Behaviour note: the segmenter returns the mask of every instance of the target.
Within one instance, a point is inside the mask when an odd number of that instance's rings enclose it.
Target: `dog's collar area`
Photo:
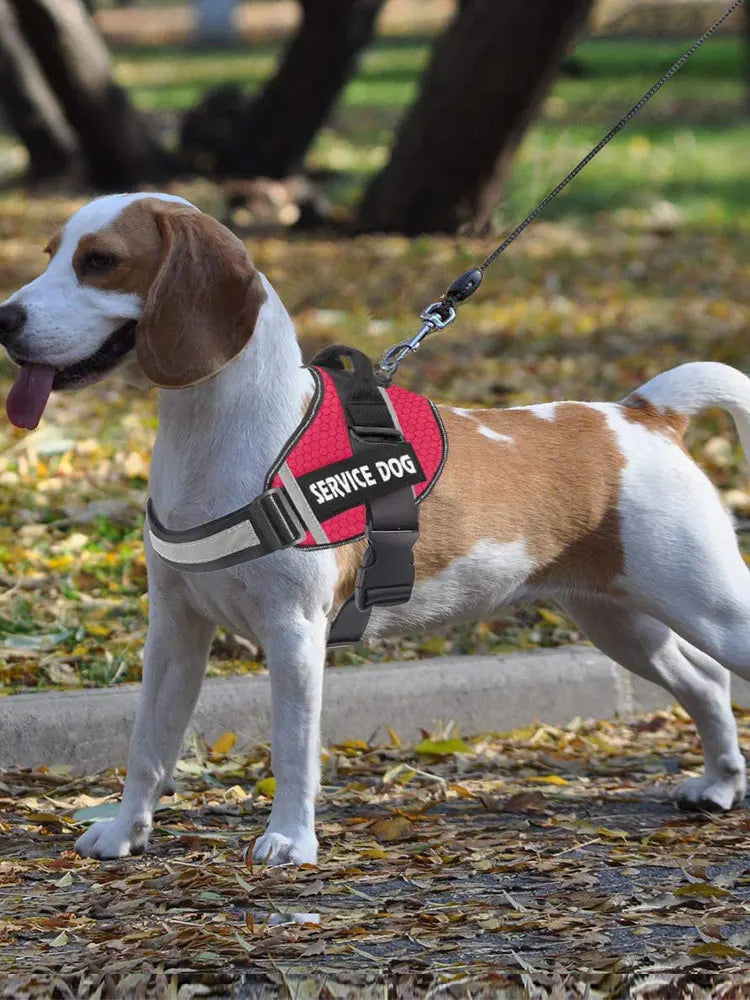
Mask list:
[[[331,628],[328,646],[352,644],[362,637],[373,607],[403,604],[410,600],[414,583],[413,547],[418,539],[418,503],[427,495],[442,471],[448,449],[444,429],[434,406],[425,398],[402,389],[384,389],[377,381],[367,356],[344,346],[320,351],[310,367],[317,387],[308,410],[267,476],[264,491],[249,504],[222,517],[186,530],[169,530],[159,520],[151,500],[147,509],[148,532],[154,553],[171,566],[183,572],[205,572],[227,568],[289,547],[327,548],[366,538],[368,545],[350,598],[345,602]]]

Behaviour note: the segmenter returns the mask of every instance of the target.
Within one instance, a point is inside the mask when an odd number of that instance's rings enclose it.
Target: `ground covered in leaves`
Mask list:
[[[432,340],[402,368],[401,383],[447,402],[474,405],[520,404],[558,398],[618,399],[661,370],[687,360],[710,359],[746,366],[750,307],[750,236],[741,229],[731,235],[687,229],[665,232],[646,214],[626,226],[605,218],[586,226],[540,223],[508,257],[455,326]],[[115,376],[88,390],[54,397],[38,431],[23,435],[0,423],[0,691],[47,685],[103,684],[138,679],[147,615],[141,522],[147,494],[148,463],[156,425],[155,392],[137,392]],[[249,240],[255,259],[272,280],[296,318],[306,357],[327,342],[352,342],[378,357],[384,348],[415,327],[414,311],[486,250],[484,242],[437,239],[361,238],[356,240],[269,237]],[[478,625],[333,653],[333,663],[362,663],[365,659],[410,658],[447,653],[498,652],[558,644],[581,638],[576,628],[552,608],[528,608]],[[38,247],[76,203],[51,197],[34,202],[6,196],[0,207],[2,294],[32,277],[43,263]],[[750,512],[750,493],[730,417],[709,412],[694,423],[689,440],[693,453],[741,516]],[[221,632],[212,657],[211,673],[262,669],[262,653],[253,646]],[[11,378],[10,364],[0,361],[0,395],[4,395]]]
[[[241,849],[263,830],[273,792],[268,747],[238,749],[228,733],[213,747],[200,746],[177,767],[177,794],[162,800],[149,855],[106,863],[78,859],[70,849],[82,823],[109,814],[122,788],[121,772],[74,778],[60,768],[0,772],[0,996],[5,997],[384,997],[580,997],[746,996],[750,986],[750,820],[744,808],[727,815],[678,813],[668,798],[679,778],[699,768],[699,746],[693,726],[679,710],[652,714],[629,722],[575,722],[563,729],[538,724],[510,733],[463,739],[451,728],[404,748],[393,731],[382,745],[353,742],[326,750],[319,816],[320,864],[299,869],[247,867]],[[739,713],[741,739],[750,739],[750,712]]]

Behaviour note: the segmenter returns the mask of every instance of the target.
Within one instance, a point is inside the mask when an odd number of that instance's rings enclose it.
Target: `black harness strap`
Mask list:
[[[413,548],[418,539],[418,510],[412,487],[406,486],[380,497],[373,498],[366,504],[368,546],[357,575],[354,594],[345,602],[331,626],[328,642],[329,647],[357,643],[364,633],[374,606],[393,606],[409,602],[412,594],[415,576]],[[363,353],[349,347],[335,346],[323,350],[313,360],[313,364],[326,370],[334,381],[345,413],[353,454],[364,452],[376,444],[388,443],[401,444],[404,439],[374,373],[371,362]],[[349,359],[352,368],[346,367],[343,359]]]

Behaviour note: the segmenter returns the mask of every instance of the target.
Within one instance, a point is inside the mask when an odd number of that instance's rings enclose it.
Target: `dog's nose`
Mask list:
[[[19,305],[11,303],[0,307],[0,344],[8,345],[14,339],[14,335],[20,332],[26,320],[27,316],[25,309]]]

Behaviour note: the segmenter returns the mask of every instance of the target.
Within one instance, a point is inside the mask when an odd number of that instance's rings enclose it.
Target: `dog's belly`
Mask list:
[[[539,591],[539,587],[529,586],[527,582],[536,569],[535,561],[529,556],[525,539],[504,543],[499,543],[487,539],[478,541],[469,554],[457,558],[438,574],[416,584],[411,601],[407,604],[391,608],[375,608],[364,638],[374,638],[463,621],[476,620],[490,615],[504,605],[514,602]]]

